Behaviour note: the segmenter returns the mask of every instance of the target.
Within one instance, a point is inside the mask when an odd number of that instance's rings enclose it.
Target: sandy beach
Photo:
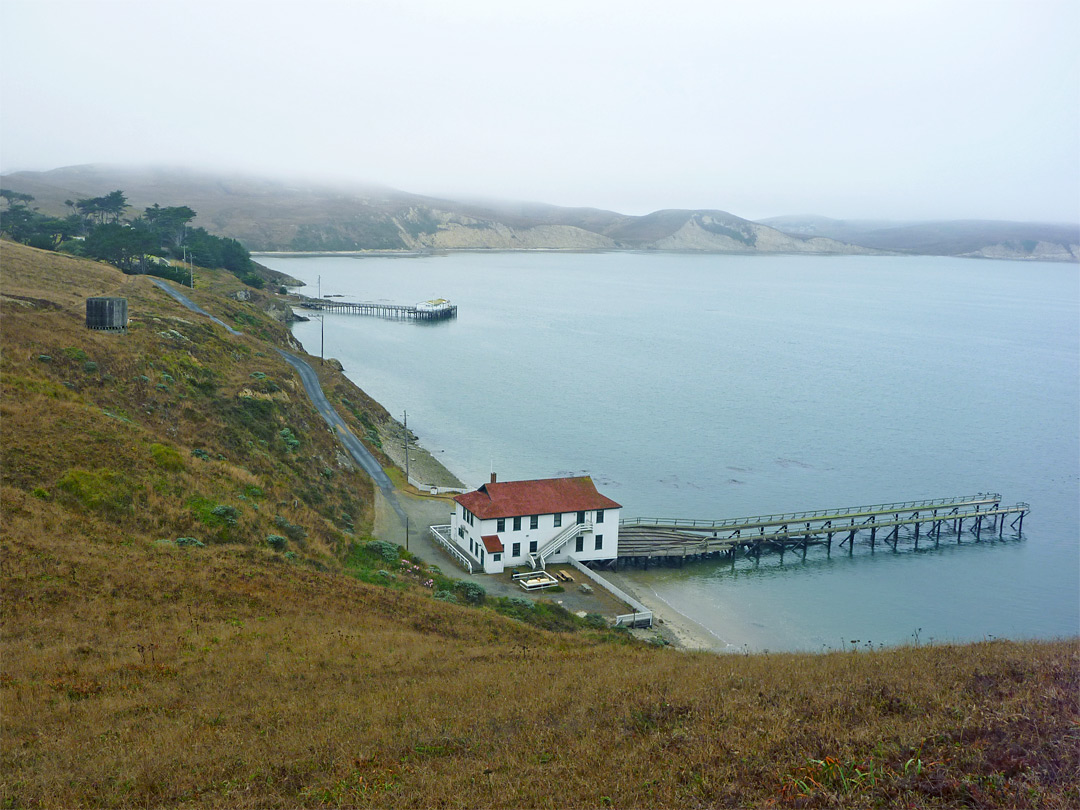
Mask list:
[[[621,573],[604,571],[600,574],[614,585],[631,595],[651,610],[654,615],[654,626],[672,646],[689,651],[734,652],[735,648],[703,626],[673,608],[649,590],[642,588]]]

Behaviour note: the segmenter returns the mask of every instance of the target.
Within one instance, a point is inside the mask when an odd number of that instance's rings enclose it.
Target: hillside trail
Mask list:
[[[437,564],[451,562],[449,557],[433,542],[428,531],[429,526],[447,523],[452,508],[445,499],[413,496],[398,490],[374,457],[352,432],[326,397],[313,367],[300,356],[280,348],[273,347],[298,374],[308,398],[356,463],[375,482],[375,520],[372,534],[375,538],[402,545],[425,560]],[[151,282],[187,308],[210,319],[223,327],[231,334],[238,336],[244,334],[229,326],[160,279],[150,278]]]

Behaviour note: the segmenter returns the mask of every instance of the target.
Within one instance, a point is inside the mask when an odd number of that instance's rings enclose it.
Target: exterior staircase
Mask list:
[[[584,533],[592,531],[592,521],[586,521],[582,523],[573,523],[563,528],[549,540],[539,547],[537,551],[529,554],[529,563],[535,570],[538,566],[541,570],[545,568],[547,559],[556,553],[572,538]]]

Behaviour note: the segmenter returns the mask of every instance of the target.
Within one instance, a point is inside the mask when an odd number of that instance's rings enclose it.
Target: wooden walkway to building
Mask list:
[[[300,297],[298,307],[325,312],[364,315],[395,319],[408,319],[426,321],[435,321],[456,318],[458,308],[446,299],[437,299],[410,306],[376,302],[354,302],[332,301],[324,299]]]
[[[853,553],[856,538],[860,533],[867,534],[871,551],[879,540],[897,550],[903,528],[905,540],[913,537],[916,551],[921,538],[939,545],[943,531],[961,543],[965,528],[979,542],[984,532],[1002,537],[1007,519],[1012,518],[1011,526],[1020,536],[1024,516],[1031,510],[1026,502],[1002,507],[1000,495],[981,493],[973,496],[904,502],[710,521],[654,518],[627,518],[620,521],[618,559],[615,564],[640,564],[647,567],[651,561],[682,562],[719,554],[734,557],[741,554],[759,559],[762,551],[801,550],[804,557],[810,545],[825,545],[830,550],[837,535],[841,535],[838,545]]]

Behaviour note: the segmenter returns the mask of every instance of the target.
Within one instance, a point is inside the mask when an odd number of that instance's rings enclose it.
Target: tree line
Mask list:
[[[66,217],[50,217],[31,207],[34,196],[0,188],[4,205],[0,212],[0,233],[11,239],[34,247],[107,261],[129,274],[146,273],[184,282],[188,280],[187,272],[171,265],[169,260],[187,261],[202,267],[227,269],[251,287],[262,287],[265,281],[254,272],[255,267],[246,248],[235,239],[214,236],[201,227],[190,227],[197,213],[188,206],[163,207],[158,204],[145,208],[142,214],[126,221],[121,220],[129,202],[120,189],[99,197],[64,201],[70,212]]]

